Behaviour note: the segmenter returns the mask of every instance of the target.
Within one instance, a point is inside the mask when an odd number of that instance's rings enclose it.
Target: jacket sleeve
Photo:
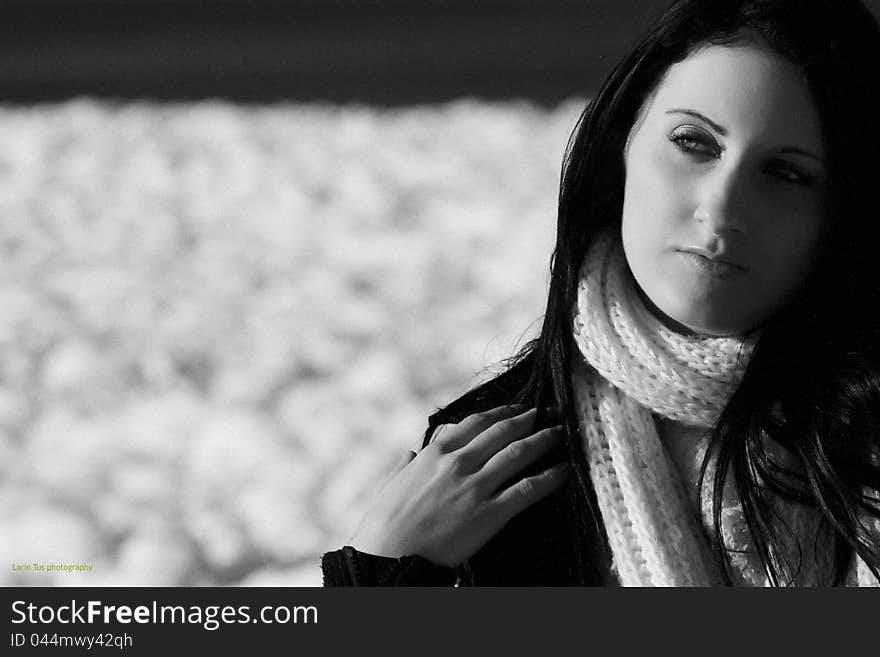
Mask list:
[[[338,550],[325,553],[321,560],[324,587],[339,586],[364,586],[369,587],[388,586],[455,586],[457,578],[456,570],[436,564],[418,555],[408,555],[398,558],[379,556],[361,552],[350,546],[345,546]]]

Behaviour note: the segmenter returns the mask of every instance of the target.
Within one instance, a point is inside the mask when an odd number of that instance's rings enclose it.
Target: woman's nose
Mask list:
[[[694,210],[694,218],[705,226],[713,235],[732,232],[743,232],[747,224],[747,190],[745,189],[744,172],[731,167],[727,169],[717,169],[702,179],[699,189],[696,206]]]

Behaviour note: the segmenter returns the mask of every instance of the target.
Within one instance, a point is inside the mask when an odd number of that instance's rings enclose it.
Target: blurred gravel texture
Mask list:
[[[401,450],[419,443],[430,413],[491,374],[491,366],[538,332],[543,311],[555,225],[555,205],[563,150],[584,101],[575,99],[549,111],[525,102],[497,104],[467,99],[444,105],[385,110],[359,106],[109,103],[81,99],[62,104],[0,108],[0,251],[0,585],[321,585],[320,554],[341,546]],[[11,563],[92,563],[89,573],[16,572]]]

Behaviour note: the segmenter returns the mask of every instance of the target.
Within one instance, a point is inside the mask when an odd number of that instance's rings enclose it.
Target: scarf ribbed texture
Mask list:
[[[754,347],[755,339],[691,336],[669,330],[646,308],[637,295],[618,237],[607,235],[596,240],[581,267],[573,332],[583,359],[575,359],[572,375],[576,409],[592,478],[612,553],[614,569],[622,586],[709,586],[723,584],[723,574],[711,549],[713,467],[711,462],[703,489],[694,501],[662,444],[652,413],[694,428],[693,454],[696,463],[702,463],[709,432],[738,384]],[[768,586],[769,580],[753,547],[729,476],[722,505],[722,532],[731,561],[734,585]],[[819,516],[807,508],[779,508],[802,545],[814,543]],[[816,584],[819,571],[828,566],[821,559],[827,544],[803,560],[796,584]],[[864,563],[857,559],[848,583],[877,585]]]

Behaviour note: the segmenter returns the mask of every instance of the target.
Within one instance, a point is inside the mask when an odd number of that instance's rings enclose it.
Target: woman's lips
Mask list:
[[[688,265],[698,270],[720,278],[729,278],[738,274],[745,272],[745,268],[723,261],[711,259],[703,255],[689,251],[678,250],[677,254],[681,256]]]

